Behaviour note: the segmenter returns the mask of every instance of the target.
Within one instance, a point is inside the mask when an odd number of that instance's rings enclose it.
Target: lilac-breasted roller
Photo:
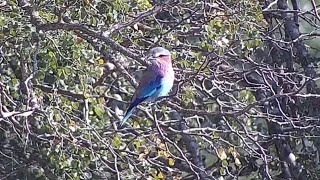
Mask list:
[[[130,104],[123,119],[121,120],[120,127],[128,120],[128,118],[132,115],[133,111],[140,103],[148,101],[155,101],[159,97],[166,96],[172,88],[174,81],[174,73],[172,65],[171,55],[169,51],[162,47],[155,47],[150,50],[148,56],[147,56],[151,63],[150,65],[144,73],[135,92],[133,96]]]

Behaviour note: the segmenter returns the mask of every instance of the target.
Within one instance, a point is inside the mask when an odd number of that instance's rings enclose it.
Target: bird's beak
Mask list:
[[[154,59],[152,55],[153,54],[147,54],[145,58],[147,60],[149,60]]]

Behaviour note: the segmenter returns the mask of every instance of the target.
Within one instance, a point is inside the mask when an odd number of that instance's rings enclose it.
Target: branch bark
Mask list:
[[[107,36],[102,32],[96,32],[81,24],[65,23],[57,22],[59,23],[51,23],[38,25],[37,28],[38,30],[47,31],[63,30],[70,31],[77,31],[89,36],[100,40],[112,48],[112,49],[121,53],[128,57],[129,57],[135,60],[144,65],[147,65],[144,61],[139,55],[132,52],[127,49]]]

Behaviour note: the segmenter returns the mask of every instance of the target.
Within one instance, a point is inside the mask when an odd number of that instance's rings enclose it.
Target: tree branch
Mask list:
[[[129,26],[131,26],[141,21],[145,18],[152,15],[157,13],[161,11],[165,4],[159,4],[161,5],[157,5],[150,9],[140,14],[135,18],[131,20],[128,22],[120,23],[113,26],[107,31],[107,34],[111,34],[116,31],[118,31],[125,28]]]
[[[61,30],[74,31],[78,31],[82,33],[102,41],[112,48],[112,49],[121,53],[135,60],[144,65],[146,65],[146,64],[142,58],[138,55],[130,51],[126,48],[122,46],[107,36],[102,32],[96,32],[81,24],[65,23],[57,22],[59,23],[54,23],[42,24],[37,26],[38,30],[47,31]]]

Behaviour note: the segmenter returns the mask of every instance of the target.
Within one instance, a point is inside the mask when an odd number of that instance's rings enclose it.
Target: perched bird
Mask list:
[[[129,106],[123,119],[121,120],[120,125],[121,127],[125,123],[132,114],[134,109],[142,102],[151,101],[155,101],[159,97],[166,96],[172,88],[174,81],[174,73],[172,65],[171,55],[169,51],[162,47],[155,47],[150,50],[147,57],[151,63],[150,65],[144,73],[134,94],[132,98],[130,106]]]

